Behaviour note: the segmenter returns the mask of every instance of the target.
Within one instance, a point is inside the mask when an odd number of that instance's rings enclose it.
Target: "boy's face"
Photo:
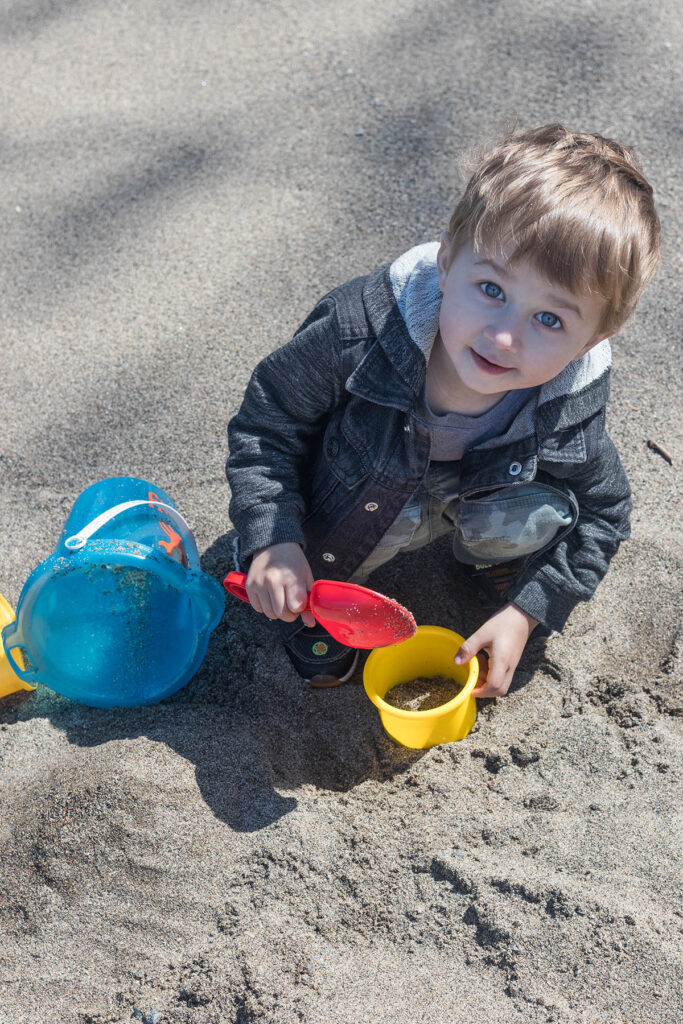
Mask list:
[[[525,260],[510,268],[505,264],[505,253],[494,255],[476,252],[468,242],[447,268],[447,240],[444,236],[437,259],[440,288],[443,294],[439,323],[442,347],[447,357],[446,374],[450,363],[456,374],[451,383],[464,397],[489,396],[542,384],[553,378],[573,360],[581,356],[606,336],[597,333],[605,301],[595,295],[574,294],[545,279]]]

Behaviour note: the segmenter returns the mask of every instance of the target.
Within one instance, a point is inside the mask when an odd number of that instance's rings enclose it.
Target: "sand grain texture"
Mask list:
[[[577,609],[561,637],[528,647],[507,700],[480,702],[477,725],[467,740],[426,751],[406,751],[389,742],[359,682],[313,692],[292,673],[267,624],[239,601],[230,601],[197,678],[163,706],[107,713],[77,706],[43,688],[0,702],[0,1024],[595,1024],[675,1024],[683,1018],[680,895],[681,594],[679,309],[673,288],[682,244],[679,213],[681,21],[674,3],[525,0],[281,2],[105,4],[14,0],[0,10],[2,437],[0,445],[0,590],[14,605],[31,570],[52,552],[71,505],[88,484],[111,475],[139,475],[169,492],[194,528],[206,571],[221,579],[232,567],[224,434],[255,361],[286,339],[325,291],[439,235],[458,192],[457,162],[467,147],[516,117],[523,126],[554,120],[612,134],[637,146],[658,197],[665,235],[664,265],[634,320],[615,341],[610,424],[634,490],[633,534],[592,602]],[[488,614],[452,573],[447,541],[388,566],[369,581],[427,622],[470,633]]]

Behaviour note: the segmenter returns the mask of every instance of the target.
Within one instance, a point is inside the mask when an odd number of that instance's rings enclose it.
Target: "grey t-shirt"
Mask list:
[[[421,402],[415,414],[417,419],[429,429],[431,436],[430,462],[460,461],[466,451],[478,443],[503,434],[507,429],[517,413],[526,402],[533,389],[511,390],[493,407],[479,416],[470,416],[454,412],[441,415],[434,413],[429,406],[423,390]]]

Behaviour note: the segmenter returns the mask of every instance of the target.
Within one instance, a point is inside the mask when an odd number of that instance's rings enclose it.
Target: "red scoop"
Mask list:
[[[353,648],[372,649],[396,644],[413,636],[417,628],[412,614],[395,601],[379,593],[358,585],[339,581],[317,580],[313,584],[305,611],[310,611],[315,618],[338,642]],[[246,574],[232,571],[226,577],[223,585],[231,594],[248,603],[249,599],[245,588]]]

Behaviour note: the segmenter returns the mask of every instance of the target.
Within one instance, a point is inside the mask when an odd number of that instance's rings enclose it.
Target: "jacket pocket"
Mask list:
[[[552,545],[573,528],[578,516],[578,507],[572,494],[540,483],[532,483],[515,486],[503,487],[487,494],[459,499],[449,510],[449,516],[453,521],[453,551],[456,559],[466,564],[476,564],[482,562],[499,563],[530,555]]]
[[[322,450],[319,455],[318,462],[322,475],[330,475],[350,488],[354,487],[368,476],[368,471],[361,456],[352,443],[339,428],[337,424],[331,424],[328,428],[323,439]]]
[[[336,432],[328,430],[318,451],[307,489],[304,523],[338,501],[344,503],[344,497],[368,476],[357,455],[348,441]]]

